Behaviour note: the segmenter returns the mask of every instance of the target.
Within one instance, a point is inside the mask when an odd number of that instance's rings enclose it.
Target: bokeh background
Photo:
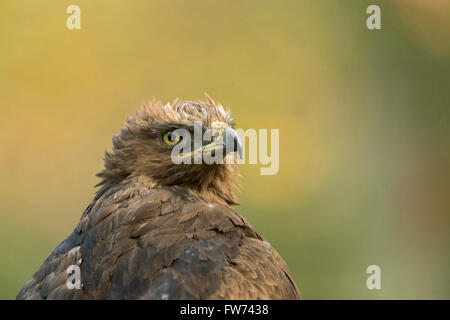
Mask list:
[[[306,299],[371,299],[450,298],[450,156],[449,152],[450,48],[450,2],[445,0],[339,1],[335,0],[281,1],[254,0],[152,1],[114,1],[108,0],[38,1],[8,0],[0,3],[0,298],[14,298],[21,286],[37,269],[50,252],[71,232],[94,195],[95,173],[101,170],[104,151],[111,149],[111,136],[119,131],[126,117],[151,98],[172,101],[177,97],[188,100],[202,99],[205,91],[232,111],[239,128],[280,128],[280,170],[276,176],[260,176],[260,165],[241,165],[240,206],[236,208],[285,258]],[[366,9],[371,3],[381,6],[382,30],[371,31],[366,28]],[[382,290],[366,289],[366,267],[373,264],[380,265],[382,273]],[[82,30],[68,30],[66,9],[72,3],[81,7]]]

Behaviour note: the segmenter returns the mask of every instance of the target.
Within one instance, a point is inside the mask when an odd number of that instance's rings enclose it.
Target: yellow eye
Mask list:
[[[166,144],[171,146],[176,144],[181,140],[179,135],[175,134],[172,132],[168,132],[164,134],[163,138],[163,142]]]

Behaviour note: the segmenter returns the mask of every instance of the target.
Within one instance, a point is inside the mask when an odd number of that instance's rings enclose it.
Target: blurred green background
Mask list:
[[[450,298],[450,151],[449,101],[450,97],[450,2],[445,0],[340,1],[336,0],[282,1],[245,0],[161,1],[36,1],[10,0],[0,2],[0,298],[14,298],[21,286],[37,269],[50,252],[71,232],[94,195],[95,173],[101,170],[104,151],[111,149],[111,136],[119,131],[126,117],[153,97],[165,101],[202,99],[204,91],[231,110],[239,128],[280,128],[280,170],[276,176],[260,176],[260,165],[241,165],[240,207],[235,208],[285,257],[305,299],[371,299]],[[382,30],[371,31],[366,28],[366,9],[371,3],[381,6]],[[382,273],[382,290],[366,289],[366,267],[373,264],[380,265]],[[66,9],[72,3],[81,7],[81,30],[68,30]]]

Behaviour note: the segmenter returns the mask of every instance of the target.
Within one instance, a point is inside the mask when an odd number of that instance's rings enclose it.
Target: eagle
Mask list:
[[[35,274],[24,285],[15,299],[150,299],[154,300],[193,299],[301,299],[297,285],[285,262],[273,247],[260,236],[248,222],[233,209],[237,202],[235,191],[239,173],[236,159],[241,151],[241,143],[229,112],[207,95],[205,101],[180,101],[164,104],[154,99],[128,118],[119,134],[113,136],[113,150],[105,153],[104,168],[97,176],[101,179],[98,190],[72,233],[54,249]],[[194,123],[200,124],[203,130],[213,129],[210,141],[203,141],[190,152],[184,154],[184,158],[213,152],[224,156],[222,161],[209,164],[184,161],[178,164],[173,161],[173,148],[183,141],[182,135],[173,133],[180,128],[192,133]],[[71,280],[78,267],[79,279]],[[79,280],[79,286],[70,285]]]

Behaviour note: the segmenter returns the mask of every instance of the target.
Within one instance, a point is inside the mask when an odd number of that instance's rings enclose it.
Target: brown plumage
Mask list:
[[[276,251],[255,232],[248,222],[234,211],[231,206],[237,203],[234,190],[238,173],[237,166],[226,159],[224,164],[186,164],[176,165],[171,161],[170,152],[172,147],[164,143],[162,137],[167,132],[179,127],[190,128],[194,121],[200,121],[205,129],[219,125],[221,130],[233,126],[230,114],[208,97],[206,102],[176,102],[166,105],[153,101],[128,119],[120,134],[113,138],[113,151],[105,155],[105,169],[97,175],[103,180],[94,199],[83,214],[73,233],[56,248],[18,294],[16,299],[300,299],[300,294],[286,264]],[[68,289],[66,269],[72,265],[78,265],[81,272],[81,289]]]

